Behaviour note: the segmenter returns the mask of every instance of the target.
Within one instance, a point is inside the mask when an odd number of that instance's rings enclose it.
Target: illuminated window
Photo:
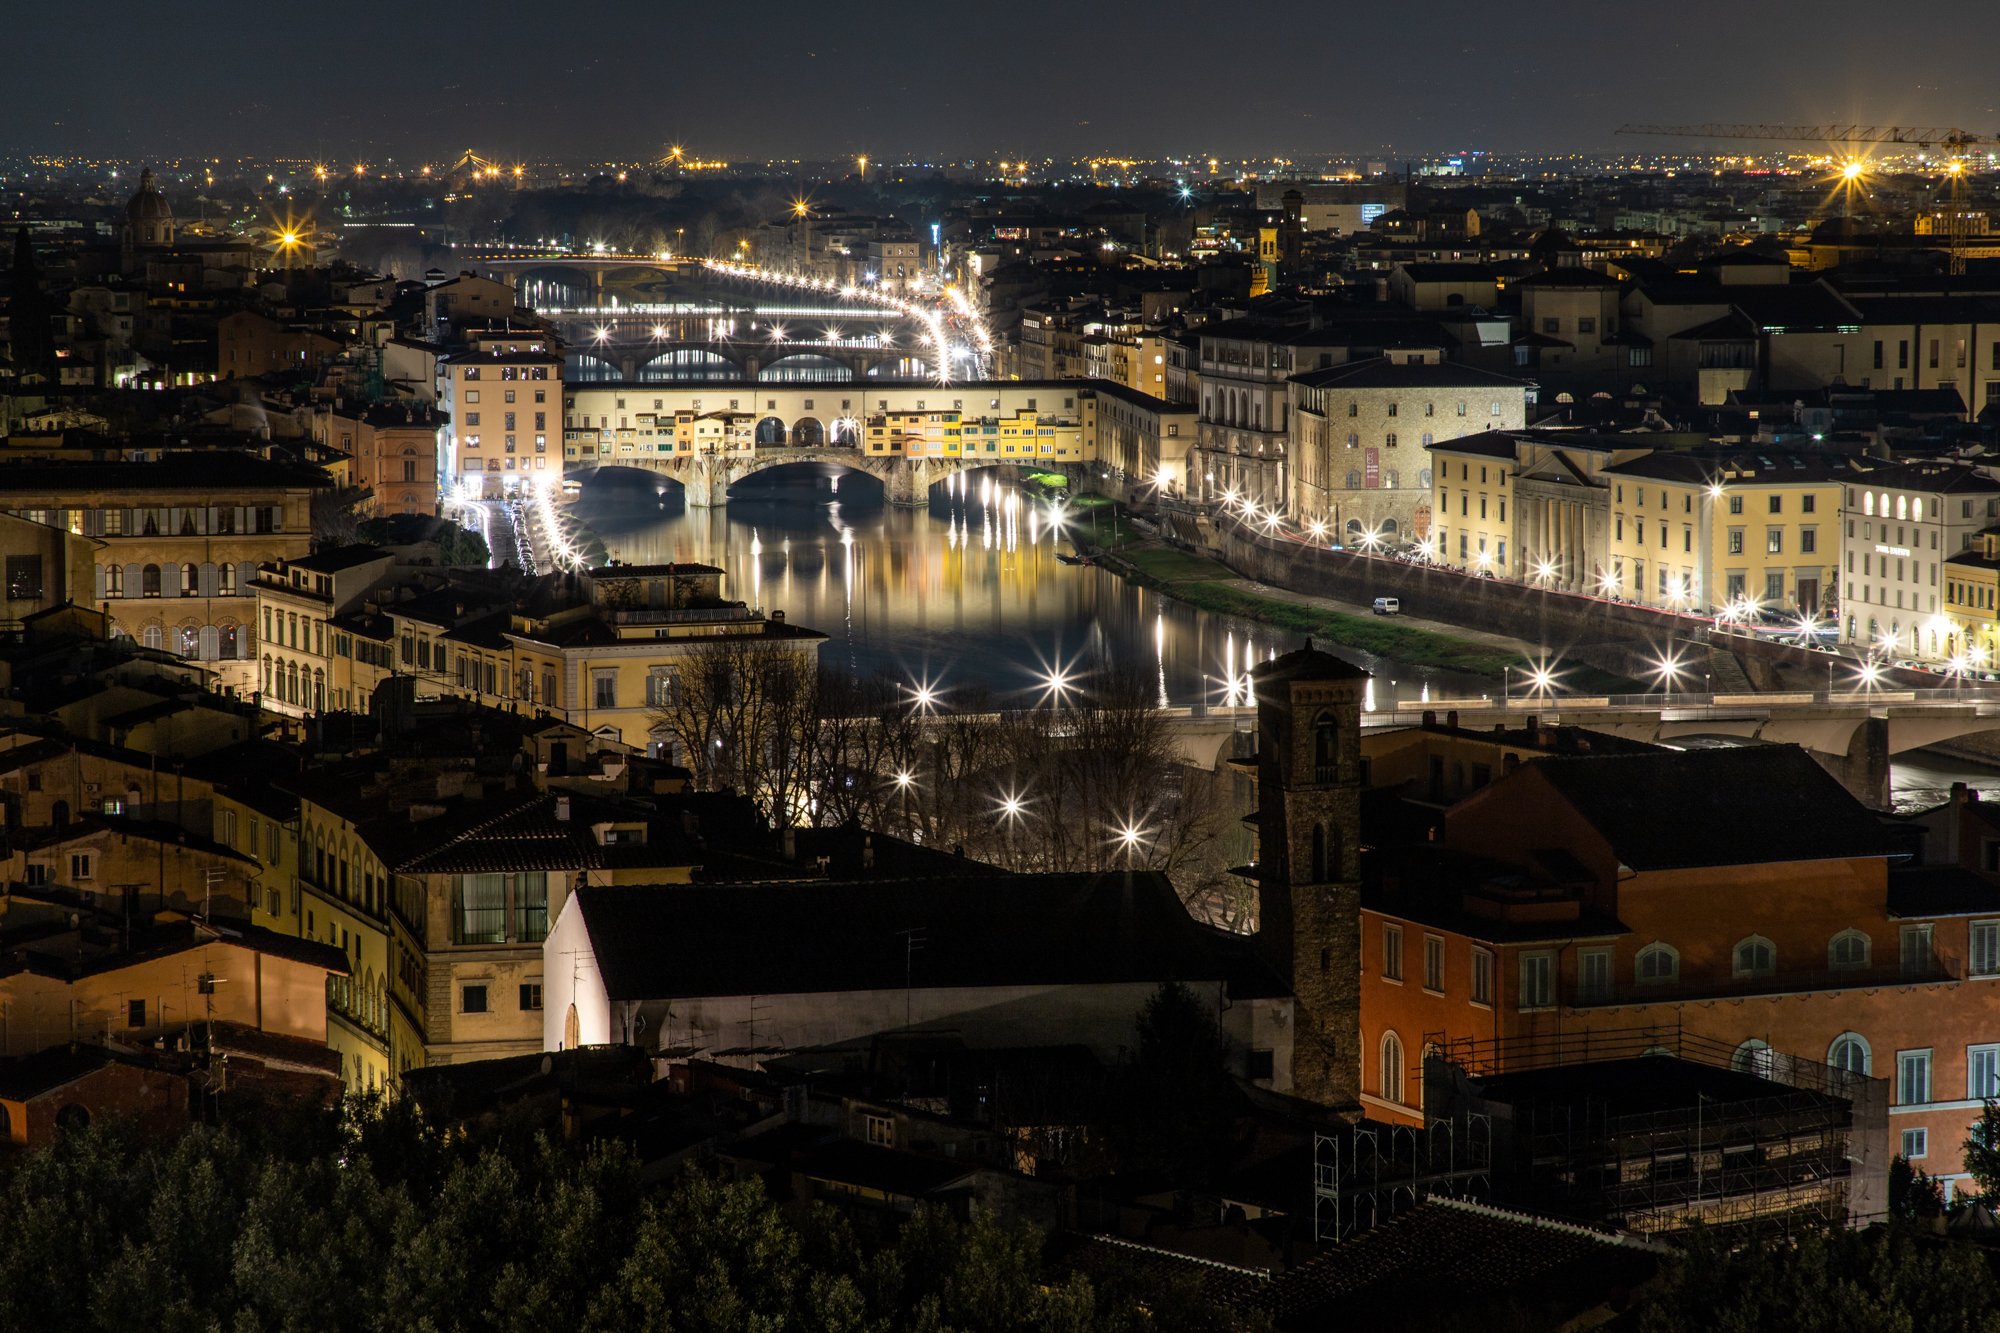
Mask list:
[[[1385,1101],[1401,1104],[1405,1101],[1405,1070],[1404,1051],[1400,1038],[1392,1031],[1388,1031],[1382,1038],[1380,1049],[1381,1095]]]
[[[1830,1067],[1850,1073],[1866,1076],[1870,1072],[1871,1052],[1868,1043],[1859,1033],[1847,1032],[1835,1038],[1829,1048],[1827,1062]]]

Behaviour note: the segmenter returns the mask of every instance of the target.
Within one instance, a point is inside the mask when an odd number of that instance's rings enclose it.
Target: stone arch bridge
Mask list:
[[[900,506],[926,505],[931,488],[955,475],[993,464],[981,460],[871,455],[854,446],[827,445],[816,447],[782,446],[692,454],[687,453],[619,456],[595,466],[567,468],[565,476],[581,478],[606,469],[630,468],[675,480],[684,488],[689,507],[720,507],[727,503],[727,491],[743,479],[776,467],[798,464],[827,464],[870,475],[882,483],[887,501]]]

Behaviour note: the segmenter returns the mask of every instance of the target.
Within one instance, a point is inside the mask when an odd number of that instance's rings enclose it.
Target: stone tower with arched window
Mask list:
[[[1262,666],[1254,674],[1258,714],[1259,944],[1294,993],[1293,1081],[1296,1094],[1330,1105],[1354,1105],[1359,1092],[1359,805],[1363,782],[1359,741],[1360,713],[1369,673],[1313,647],[1308,645]]]

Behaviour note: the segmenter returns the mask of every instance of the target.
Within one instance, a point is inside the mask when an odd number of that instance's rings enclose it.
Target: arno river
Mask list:
[[[768,472],[739,486],[723,510],[686,509],[679,488],[630,471],[588,480],[574,508],[615,559],[632,564],[695,560],[724,568],[727,594],[829,635],[823,657],[863,676],[882,672],[907,682],[986,687],[996,703],[1032,698],[1051,670],[1081,671],[1100,661],[1147,674],[1170,706],[1228,703],[1228,681],[1254,662],[1300,645],[1301,636],[1188,608],[1098,568],[1065,565],[1055,557],[1074,548],[1048,531],[1044,506],[984,473],[962,477],[963,489],[936,488],[926,509],[888,507],[869,478],[797,466]],[[1372,692],[1374,706],[1491,691],[1474,681],[1353,655],[1378,674]]]
[[[686,509],[679,488],[635,472],[616,472],[587,481],[574,509],[616,559],[630,563],[702,561],[725,569],[727,594],[829,635],[823,658],[863,676],[880,672],[912,685],[929,681],[949,704],[953,687],[983,686],[996,704],[1034,699],[1051,671],[1061,669],[1085,685],[1089,666],[1102,661],[1145,672],[1171,707],[1231,702],[1228,682],[1255,662],[1300,645],[1296,634],[1187,607],[1098,568],[1065,565],[1055,557],[1074,548],[1048,531],[1038,502],[978,473],[963,479],[964,489],[937,488],[924,510],[889,507],[868,478],[799,466],[768,472],[739,486],[725,509]],[[1962,779],[2000,799],[2000,772],[1918,753],[1899,760],[1891,774],[1897,808],[1919,808],[1946,799],[1950,782]],[[1328,646],[1376,672],[1370,703],[1377,708],[1491,692],[1491,684],[1375,659]]]

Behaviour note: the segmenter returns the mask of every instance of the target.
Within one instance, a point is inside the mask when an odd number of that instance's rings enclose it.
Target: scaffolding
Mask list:
[[[1545,1036],[1430,1042],[1425,1069],[1426,1105],[1474,1108],[1505,1122],[1493,1169],[1505,1201],[1582,1221],[1655,1235],[1692,1225],[1790,1224],[1808,1218],[1837,1224],[1872,1210],[1886,1131],[1886,1087],[1881,1080],[1760,1047],[1733,1047],[1670,1025]],[[1632,1110],[1630,1087],[1591,1081],[1583,1066],[1664,1054],[1700,1068],[1669,1075],[1678,1105]],[[1759,1077],[1763,1087],[1715,1077],[1718,1069]],[[1489,1081],[1511,1075],[1531,1076],[1495,1089]],[[1870,1207],[1856,1207],[1856,1185]]]
[[[1490,1115],[1464,1108],[1450,1116],[1427,1116],[1423,1126],[1366,1121],[1314,1135],[1315,1239],[1323,1244],[1344,1240],[1393,1218],[1436,1194],[1485,1202],[1490,1197],[1493,1130]]]

